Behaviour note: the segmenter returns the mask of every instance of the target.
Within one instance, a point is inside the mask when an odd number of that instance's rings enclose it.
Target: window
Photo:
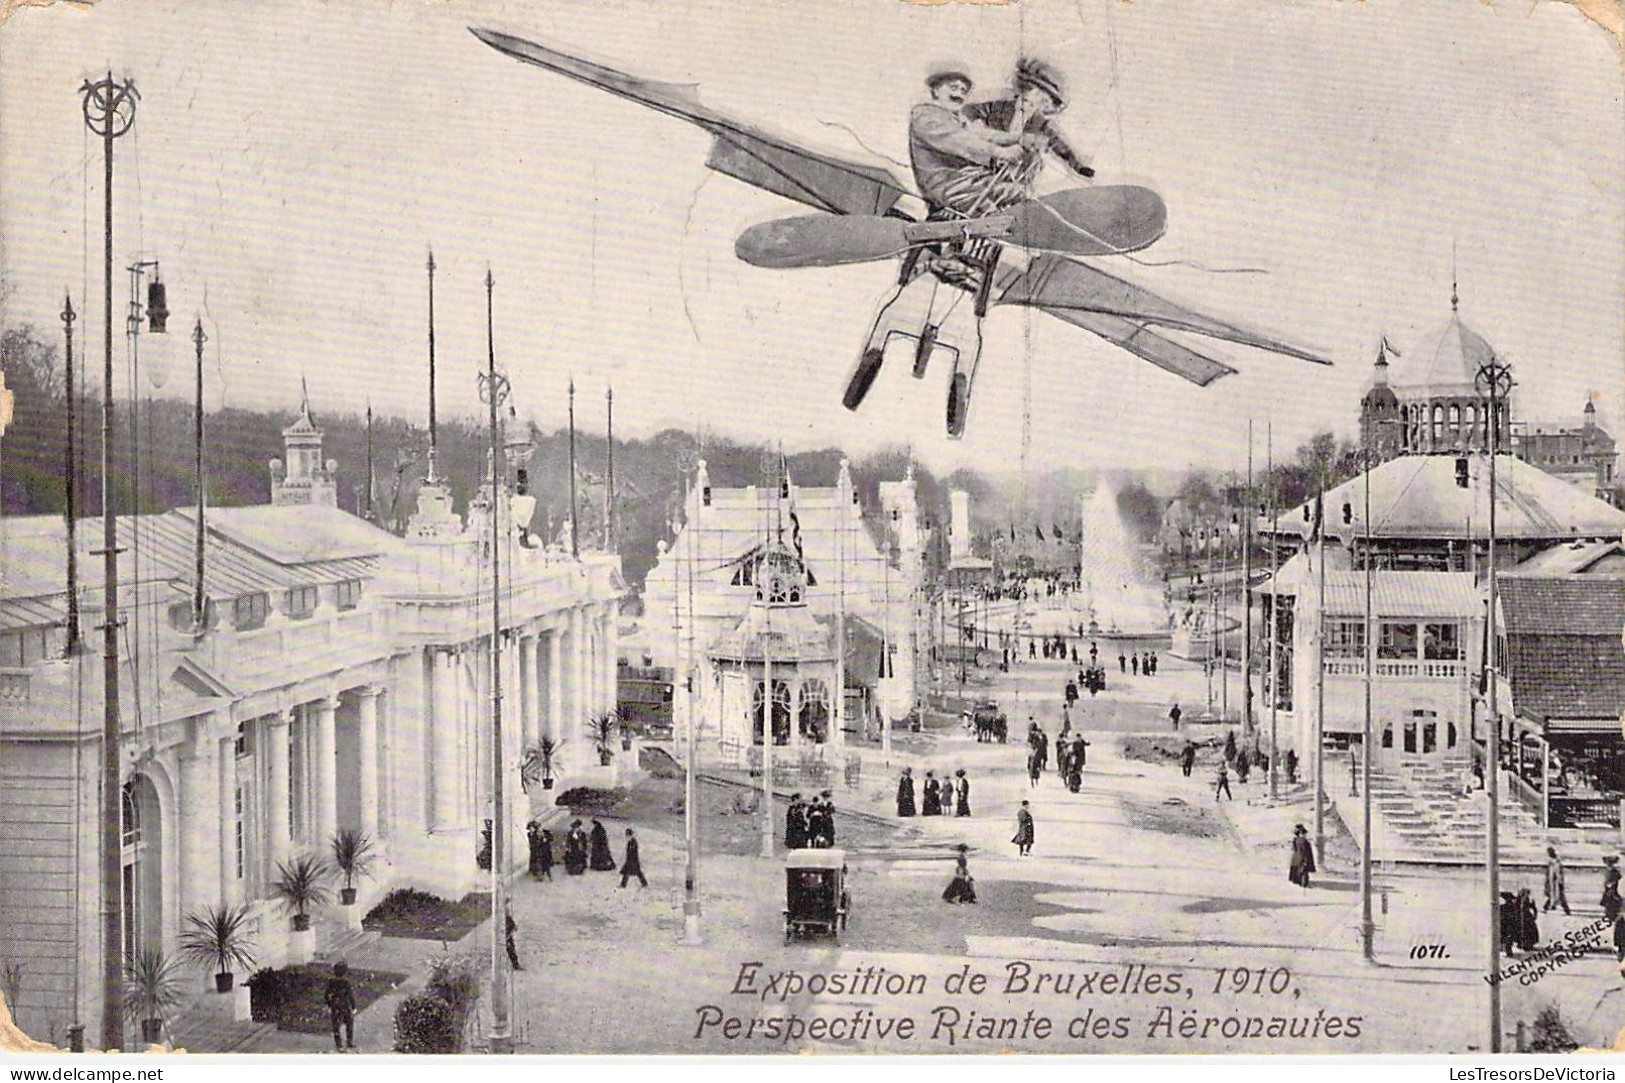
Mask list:
[[[1391,724],[1385,724],[1382,731],[1381,738],[1381,747],[1385,749],[1392,749],[1394,740],[1393,728]]]
[[[362,592],[362,580],[357,579],[341,581],[337,584],[336,593],[336,604],[339,611],[355,609],[359,604]]]
[[[129,847],[137,845],[141,842],[141,826],[139,804],[133,792],[134,781],[124,785],[122,792],[122,815],[123,821],[122,846]]]
[[[1382,622],[1378,647],[1378,657],[1384,659],[1413,659],[1417,657],[1418,628],[1417,624]]]
[[[747,560],[738,567],[731,581],[731,585],[738,586],[754,586],[754,561]]]
[[[1326,653],[1329,658],[1363,658],[1365,651],[1365,627],[1363,621],[1331,620],[1328,624]]]
[[[236,728],[234,751],[236,757],[245,757],[250,751],[248,731],[245,723],[240,722]]]
[[[268,610],[268,596],[262,592],[239,597],[233,600],[233,623],[235,628],[240,631],[252,630],[261,627],[265,622]]]
[[[291,588],[284,594],[284,610],[289,619],[304,619],[313,614],[318,606],[318,588],[314,586]]]
[[[1424,657],[1429,660],[1461,660],[1462,654],[1459,626],[1452,623],[1447,624],[1426,624],[1424,630]]]
[[[235,839],[234,843],[235,865],[235,877],[240,880],[244,875],[244,846],[242,817],[244,804],[242,787],[238,786],[235,790]]]
[[[48,627],[31,627],[0,633],[0,667],[20,668],[33,665],[47,656],[50,636]]]

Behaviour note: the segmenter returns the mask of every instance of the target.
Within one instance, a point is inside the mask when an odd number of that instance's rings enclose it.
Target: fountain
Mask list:
[[[1163,593],[1146,563],[1140,543],[1124,521],[1118,507],[1116,491],[1102,483],[1083,502],[1078,605],[1082,614],[1081,622],[1094,634],[1113,640],[1156,640],[1167,643],[1170,621]]]

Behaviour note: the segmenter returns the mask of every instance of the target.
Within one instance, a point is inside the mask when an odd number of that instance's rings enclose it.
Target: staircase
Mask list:
[[[1378,860],[1432,864],[1481,864],[1485,858],[1487,796],[1481,792],[1463,796],[1463,780],[1468,776],[1465,757],[1451,756],[1442,758],[1403,757],[1392,767],[1374,771],[1370,783],[1374,809],[1373,854]],[[1572,831],[1545,831],[1536,816],[1502,790],[1499,805],[1499,852],[1503,864],[1544,865],[1548,837],[1570,863],[1597,861],[1609,849]]]

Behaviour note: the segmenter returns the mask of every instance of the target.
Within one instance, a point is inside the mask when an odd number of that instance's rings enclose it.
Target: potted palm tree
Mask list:
[[[124,965],[124,1007],[126,1018],[140,1021],[142,1042],[150,1044],[161,1042],[165,1015],[180,1004],[183,996],[184,980],[178,961],[169,959],[161,950],[148,948],[126,957]]]
[[[202,913],[195,912],[187,916],[187,929],[179,937],[179,956],[183,961],[211,967],[214,971],[216,992],[222,994],[232,991],[235,970],[252,971],[256,962],[248,935],[249,913],[247,905],[231,906],[208,906]]]
[[[358,878],[371,876],[375,856],[370,838],[356,829],[346,828],[341,830],[330,840],[334,865],[343,876],[344,885],[340,890],[340,903],[346,907],[355,904],[357,892],[355,883]]]
[[[600,759],[601,766],[610,766],[614,753],[613,742],[619,724],[615,711],[608,711],[591,717],[588,721],[588,731],[595,743]]]
[[[332,871],[323,860],[313,854],[305,854],[279,865],[277,878],[271,886],[273,895],[280,900],[292,914],[292,936],[290,946],[290,961],[302,963],[311,958],[314,938],[310,925],[310,909],[325,904],[332,898],[326,883]]]
[[[559,754],[564,741],[551,735],[543,735],[527,750],[525,761],[540,772],[540,779],[543,790],[552,790],[555,782],[554,770],[559,761]]]

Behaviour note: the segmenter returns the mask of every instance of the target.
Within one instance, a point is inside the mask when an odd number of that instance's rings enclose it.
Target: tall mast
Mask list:
[[[604,514],[604,533],[606,549],[610,552],[616,552],[614,521],[614,448],[613,425],[613,390],[612,386],[606,390],[607,444],[607,483]]]
[[[80,623],[76,540],[77,500],[79,477],[76,458],[76,384],[73,349],[73,324],[76,318],[69,296],[66,292],[62,317],[65,339],[65,392],[67,423],[65,458],[66,508],[66,579],[67,601],[65,657],[78,654],[80,646]]]
[[[571,516],[570,521],[570,544],[572,557],[579,557],[576,443],[574,409],[575,388],[572,377],[569,384],[568,393],[569,410],[568,417],[569,426],[568,435]]]
[[[429,373],[429,443],[428,482],[437,482],[437,438],[434,300],[434,276],[436,265],[431,248],[428,253],[426,265],[428,280],[428,351]]]
[[[205,519],[204,428],[203,380],[203,347],[207,339],[199,317],[192,336],[195,347],[195,394],[194,427],[196,507],[194,566],[194,592],[193,605],[194,627],[202,631],[206,612],[206,597],[204,576],[205,562]]]
[[[490,539],[492,578],[491,673],[491,750],[492,836],[490,865],[492,906],[491,951],[492,983],[492,1027],[489,1039],[492,1053],[512,1053],[510,1009],[512,977],[505,954],[507,905],[506,878],[508,856],[504,777],[506,754],[503,746],[502,691],[502,641],[500,556],[502,549],[500,495],[503,472],[503,444],[499,430],[499,406],[508,391],[507,380],[498,377],[494,362],[493,303],[494,278],[489,268],[486,276],[488,361],[484,392],[489,405],[489,435],[491,447]]]

